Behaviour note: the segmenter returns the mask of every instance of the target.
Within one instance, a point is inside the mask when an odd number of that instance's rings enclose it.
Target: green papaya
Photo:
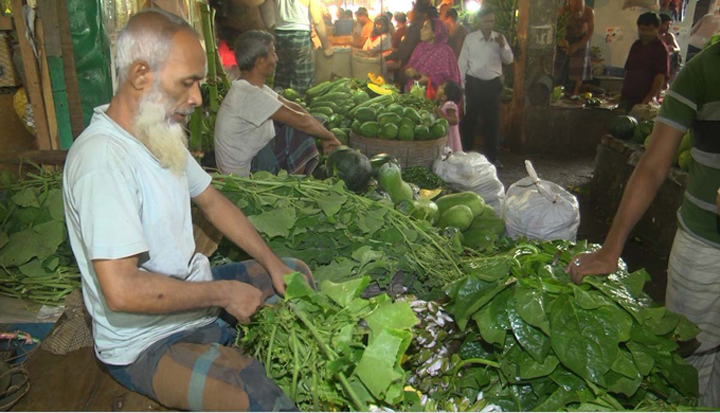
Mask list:
[[[416,124],[421,123],[421,118],[417,111],[414,108],[410,107],[405,107],[403,110],[403,117],[406,118],[410,119],[412,121]]]
[[[377,117],[376,110],[371,107],[364,107],[357,110],[354,115],[355,119],[361,122],[368,122],[375,121]]]
[[[386,139],[388,140],[395,139],[398,133],[398,127],[394,124],[391,123],[383,125],[378,133],[378,137],[381,139]]]
[[[399,127],[404,125],[409,126],[413,130],[416,125],[412,120],[406,118],[401,118],[399,125]]]
[[[427,126],[423,125],[419,125],[414,128],[414,139],[417,140],[427,140],[430,136],[430,131]]]
[[[380,128],[378,123],[373,121],[363,123],[360,127],[360,135],[367,137],[377,137],[379,132]]]
[[[448,128],[444,125],[441,123],[435,122],[437,123],[433,124],[429,134],[430,139],[439,139],[447,135],[447,132]]]
[[[341,129],[337,128],[334,128],[330,130],[336,138],[339,141],[344,145],[348,145],[348,139],[346,134]]]
[[[356,120],[354,120],[351,125],[351,130],[354,134],[359,135],[361,135],[360,128],[362,124],[360,121]]]
[[[413,128],[407,125],[401,125],[398,132],[398,139],[402,141],[412,141],[414,138],[414,132]]]
[[[368,94],[364,91],[358,91],[353,95],[352,99],[354,104],[357,105],[361,104],[369,100],[370,98]]]
[[[479,251],[484,251],[492,247],[498,236],[490,229],[475,229],[471,228],[463,232],[463,245],[469,248]]]
[[[489,230],[498,237],[502,237],[506,233],[505,223],[503,219],[494,216],[488,216],[484,215],[474,218],[471,224],[470,229],[477,230]]]
[[[386,109],[386,111],[393,112],[399,115],[399,116],[403,116],[404,114],[404,109],[401,105],[397,104],[390,104]]]
[[[377,120],[380,125],[393,124],[397,126],[398,128],[402,118],[400,116],[393,112],[386,112],[379,115],[378,114]]]
[[[440,211],[441,215],[452,206],[459,205],[467,205],[473,214],[473,216],[478,216],[482,214],[485,203],[481,196],[471,191],[466,191],[458,193],[446,195],[437,200],[436,203]]]
[[[473,220],[473,212],[467,205],[455,205],[441,213],[437,226],[440,228],[451,227],[455,227],[462,231],[468,230]]]

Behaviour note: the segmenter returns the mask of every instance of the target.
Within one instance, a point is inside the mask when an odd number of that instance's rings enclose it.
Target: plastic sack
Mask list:
[[[634,7],[639,7],[651,10],[660,10],[660,5],[658,0],[624,0],[623,10]]]
[[[434,161],[433,171],[448,184],[451,189],[458,191],[473,191],[482,197],[484,201],[494,209],[497,216],[501,218],[505,200],[505,187],[498,178],[495,166],[482,155],[476,152],[457,152],[453,153],[446,147],[444,156]]]
[[[530,161],[525,160],[525,165],[529,176],[511,185],[506,194],[506,200],[504,214],[507,232],[509,236],[515,239],[522,237],[544,241],[561,240],[575,241],[580,220],[579,205],[575,197],[557,184],[539,179]]]

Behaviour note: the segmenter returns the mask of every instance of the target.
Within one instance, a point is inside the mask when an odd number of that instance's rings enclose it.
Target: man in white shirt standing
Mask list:
[[[499,112],[500,94],[502,90],[502,64],[510,64],[513,60],[513,54],[507,41],[502,34],[493,31],[495,20],[495,14],[492,9],[484,8],[478,14],[480,30],[469,34],[466,38],[460,54],[458,64],[465,93],[465,116],[461,126],[462,147],[468,150],[472,149],[478,122],[483,117],[484,155],[494,164],[498,165],[499,141]]]

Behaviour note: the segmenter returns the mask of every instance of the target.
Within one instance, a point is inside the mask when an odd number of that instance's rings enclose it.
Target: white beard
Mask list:
[[[137,139],[146,146],[151,153],[155,156],[162,167],[170,170],[174,173],[179,175],[183,173],[186,167],[188,138],[182,125],[169,119],[167,110],[162,92],[154,90],[140,100],[138,110],[138,114],[133,123],[133,131]]]

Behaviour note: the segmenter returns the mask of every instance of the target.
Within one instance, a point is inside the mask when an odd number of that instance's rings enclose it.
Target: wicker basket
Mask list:
[[[443,149],[446,144],[447,136],[436,140],[410,141],[384,140],[376,138],[367,138],[350,132],[349,142],[349,146],[358,150],[368,157],[383,153],[391,155],[397,158],[402,167],[417,166],[423,166],[431,169],[435,160],[441,157]]]

